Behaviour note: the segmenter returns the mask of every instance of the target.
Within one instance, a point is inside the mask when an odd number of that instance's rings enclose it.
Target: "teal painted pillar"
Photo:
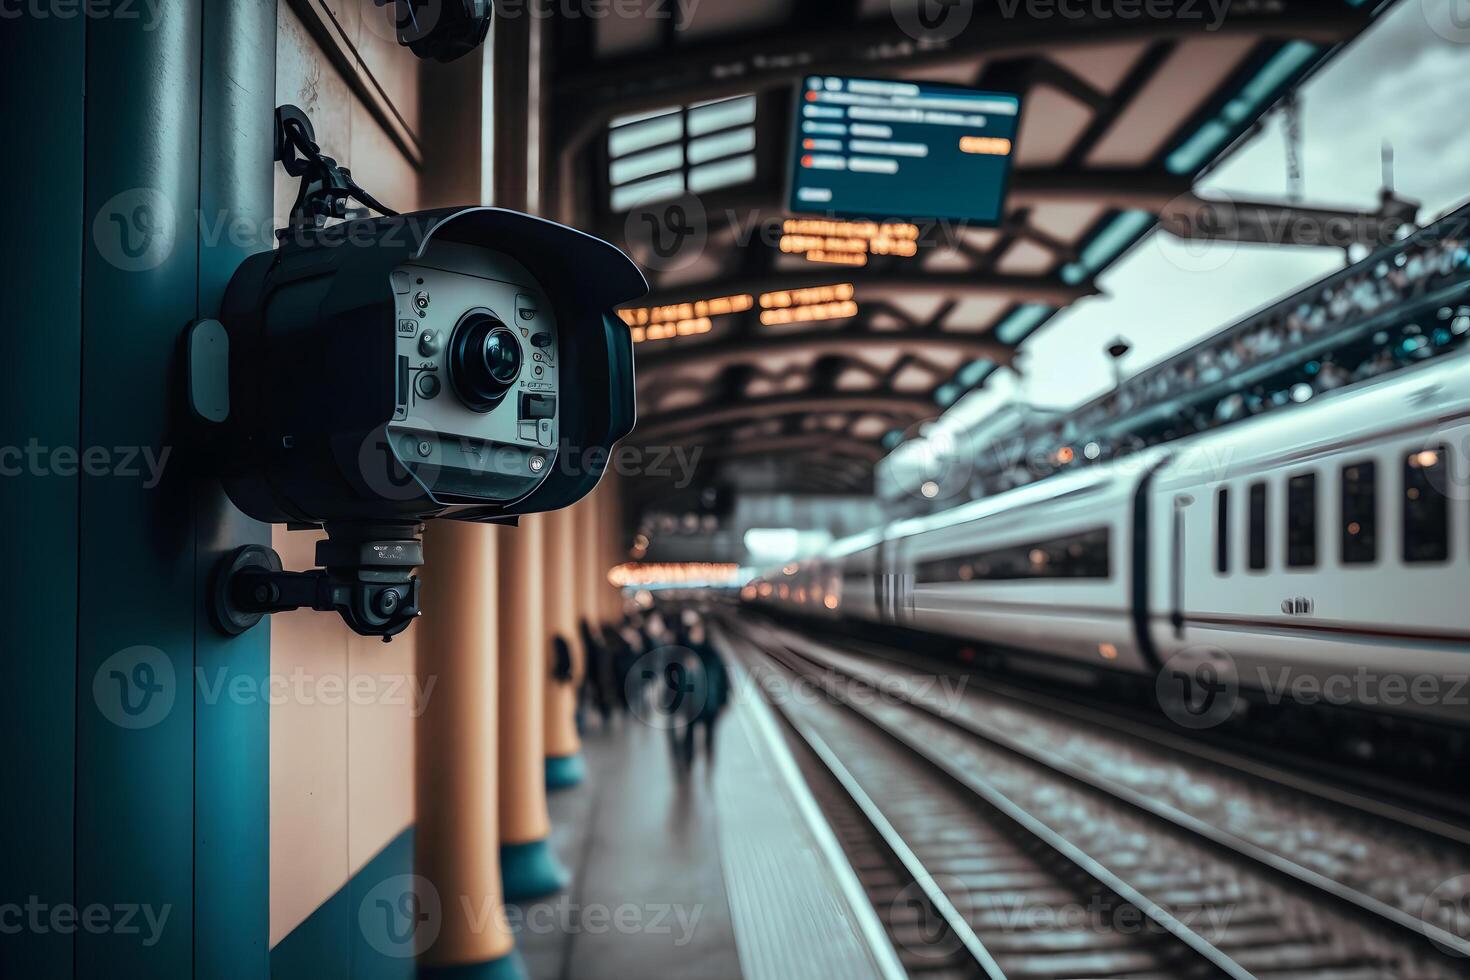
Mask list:
[[[0,353],[13,372],[0,394],[0,500],[11,522],[8,594],[22,597],[1,665],[5,743],[25,747],[4,769],[2,831],[15,846],[0,849],[0,900],[36,908],[19,934],[0,937],[0,973],[46,977],[267,977],[268,707],[262,693],[270,654],[266,628],[229,642],[212,632],[203,601],[213,556],[244,542],[268,540],[266,528],[243,520],[194,462],[187,433],[180,340],[192,319],[215,313],[224,285],[245,253],[269,247],[271,110],[274,90],[275,4],[264,0],[204,0],[110,8],[113,15],[6,18],[3,119],[14,145],[6,168],[7,246]]]
[[[9,369],[0,390],[0,512],[7,516],[8,559],[0,576],[5,594],[13,597],[0,664],[0,739],[12,748],[0,770],[0,902],[37,902],[49,908],[73,905],[73,800],[76,742],[78,476],[74,471],[38,473],[22,453],[28,447],[76,447],[79,439],[85,20],[71,18],[4,20],[4,57],[0,59],[0,126],[11,142],[4,167],[5,261],[0,264],[0,359]],[[72,935],[26,928],[0,937],[0,972],[18,977],[72,976]]]
[[[244,544],[271,544],[270,527],[244,516],[228,500],[218,482],[205,476],[193,480],[193,513],[196,524],[194,575],[194,628],[197,681],[194,685],[195,742],[194,823],[194,977],[265,977],[269,976],[269,709],[263,697],[239,699],[224,695],[223,678],[255,692],[265,690],[270,668],[270,619],[237,638],[215,631],[203,605],[215,563],[223,555]],[[273,153],[277,12],[276,0],[203,0],[200,141],[198,317],[217,317],[229,280],[244,257],[270,248],[273,223]]]
[[[154,19],[97,19],[86,22],[86,113],[80,445],[83,451],[124,448],[152,466],[131,476],[102,466],[80,476],[78,602],[75,901],[79,907],[137,908],[147,932],[79,931],[74,936],[77,977],[187,976],[193,972],[194,809],[195,523],[186,454],[180,453],[178,338],[196,314],[198,299],[197,215],[200,156],[200,8],[189,2],[157,6]]]

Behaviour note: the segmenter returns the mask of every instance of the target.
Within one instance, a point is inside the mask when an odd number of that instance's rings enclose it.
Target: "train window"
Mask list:
[[[1079,534],[977,553],[920,562],[915,569],[916,583],[923,584],[993,580],[1048,579],[1105,579],[1111,576],[1109,528],[1097,528]]]
[[[1317,566],[1317,474],[1303,474],[1289,478],[1287,492],[1287,565],[1294,568],[1308,568]]]
[[[1448,474],[1448,447],[1441,446],[1409,453],[1404,462],[1403,535],[1403,556],[1406,563],[1443,562],[1449,558],[1449,517],[1446,493]]]
[[[1346,564],[1371,564],[1377,560],[1377,495],[1376,462],[1367,461],[1343,467],[1341,477],[1342,506],[1341,510],[1342,532],[1341,544],[1342,562]]]
[[[1249,489],[1248,565],[1251,570],[1264,570],[1267,566],[1267,539],[1268,535],[1267,512],[1267,485],[1263,483],[1254,483]]]
[[[1217,492],[1216,535],[1216,569],[1221,574],[1228,574],[1230,570],[1229,538],[1229,512],[1230,494],[1228,488],[1222,488]]]

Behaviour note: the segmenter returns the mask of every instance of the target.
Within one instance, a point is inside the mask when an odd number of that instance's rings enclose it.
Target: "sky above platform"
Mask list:
[[[1381,147],[1386,140],[1394,150],[1396,191],[1422,203],[1420,222],[1429,220],[1470,198],[1470,4],[1465,0],[1404,0],[1306,83],[1300,94],[1305,204],[1375,209],[1381,185]],[[1012,398],[1044,407],[1068,408],[1097,396],[1112,386],[1111,367],[1103,349],[1120,334],[1134,345],[1123,372],[1132,375],[1345,264],[1341,249],[1188,244],[1155,230],[1098,278],[1104,295],[1084,300],[1059,315],[1023,345],[1020,372],[998,371],[983,390],[967,397],[952,411],[972,424]],[[1288,183],[1283,118],[1277,111],[1258,134],[1196,185],[1201,196],[1225,194],[1264,200],[1285,200]]]

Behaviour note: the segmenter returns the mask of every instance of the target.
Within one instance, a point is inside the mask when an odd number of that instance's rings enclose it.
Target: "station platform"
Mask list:
[[[702,737],[692,770],[681,774],[670,751],[667,732],[634,716],[620,716],[604,731],[593,717],[583,738],[587,777],[581,785],[554,793],[550,799],[553,849],[574,877],[564,894],[507,908],[521,955],[532,980],[625,980],[630,977],[713,980],[788,980],[792,977],[844,980],[905,976],[863,890],[800,775],[770,706],[755,692],[741,661],[726,655],[735,693],[718,724],[713,765],[703,754]]]

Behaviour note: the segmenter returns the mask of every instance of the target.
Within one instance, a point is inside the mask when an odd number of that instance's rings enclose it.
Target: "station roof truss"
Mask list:
[[[1098,293],[1097,276],[1153,228],[1158,216],[1291,90],[1387,7],[1333,0],[1236,1],[1216,24],[1206,3],[1171,5],[1177,17],[1097,17],[1104,5],[1074,4],[1071,16],[1042,17],[1000,4],[975,4],[966,27],[950,39],[905,32],[902,0],[802,3],[791,0],[702,0],[689,24],[679,22],[683,5],[648,0],[645,17],[559,18],[548,48],[555,63],[543,117],[559,156],[544,163],[556,214],[621,244],[649,273],[652,295],[624,314],[636,338],[640,417],[634,443],[702,447],[705,464],[738,475],[752,454],[776,458],[791,484],[820,492],[869,492],[871,461],[902,434],[938,414],[1014,358],[1018,346],[1061,309]],[[998,226],[853,222],[785,210],[794,87],[813,73],[942,81],[1020,94],[1023,107],[1006,210]],[[675,206],[674,218],[694,245],[665,254],[661,239]]]

